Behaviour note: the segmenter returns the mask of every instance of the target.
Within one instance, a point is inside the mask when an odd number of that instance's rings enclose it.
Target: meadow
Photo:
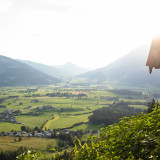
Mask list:
[[[16,120],[21,124],[17,124],[5,122],[0,122],[0,132],[4,131],[9,132],[10,130],[14,130],[19,131],[22,126],[27,126],[31,128],[37,127],[45,129],[45,128],[50,129],[67,128],[73,126],[73,130],[78,129],[85,129],[90,128],[91,125],[95,127],[97,127],[91,124],[87,124],[88,118],[92,113],[95,110],[99,108],[106,107],[111,104],[115,101],[117,96],[119,101],[124,100],[122,101],[139,102],[146,102],[144,96],[138,97],[135,95],[130,95],[130,99],[128,95],[113,92],[110,88],[101,87],[98,85],[91,85],[87,87],[85,86],[80,86],[64,87],[63,85],[55,86],[50,86],[16,87],[6,87],[0,89],[0,99],[5,98],[5,100],[0,104],[6,106],[6,108],[0,108],[0,112],[2,112],[6,109],[13,110],[20,110],[21,114],[16,116]],[[54,93],[56,92],[65,93],[69,93],[75,96],[67,97],[50,97],[45,95],[48,93]],[[144,105],[129,105],[132,107],[144,109],[148,107]],[[76,96],[80,93],[84,93],[88,96],[79,98]],[[85,124],[74,127],[73,125],[84,121]],[[43,106],[50,106],[54,107],[50,109],[44,108],[42,109]]]

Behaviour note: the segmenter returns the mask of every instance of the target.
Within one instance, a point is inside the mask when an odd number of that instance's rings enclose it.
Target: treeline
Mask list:
[[[108,90],[113,93],[126,95],[131,96],[131,95],[138,96],[142,96],[142,92],[134,91],[133,91],[126,89],[121,89],[117,90]]]
[[[93,116],[92,114],[89,118],[89,122],[90,122],[97,125],[105,124],[106,125],[110,125],[116,122],[119,122],[120,120],[120,118],[125,117],[130,117],[134,115],[138,114],[142,112],[142,110],[137,108],[131,107],[128,106],[128,103],[124,102],[117,102],[119,103],[115,103],[109,106],[110,107],[105,107],[98,109],[94,111],[93,112]]]
[[[52,93],[46,93],[46,96],[51,97],[65,97],[70,98],[71,97],[75,97],[77,96],[73,94],[68,92],[54,92]]]
[[[124,100],[120,101],[116,103],[117,102],[113,103],[115,106],[122,106],[135,105],[146,105],[147,107],[148,103],[147,102],[133,101],[122,101]],[[114,106],[112,104],[108,106]]]
[[[24,148],[22,147],[18,148],[17,150],[13,151],[8,151],[10,150],[6,151],[0,151],[0,160],[16,160],[17,159],[17,155],[18,156],[27,150],[25,146]]]
[[[55,92],[51,93],[46,93],[46,96],[51,97],[64,97],[68,98],[72,97],[76,97],[80,98],[85,97],[87,98],[87,95],[83,93],[75,94],[74,94],[67,92]]]
[[[15,98],[19,98],[19,96],[7,96],[9,97],[1,98],[0,99],[0,103],[3,103],[5,100]]]

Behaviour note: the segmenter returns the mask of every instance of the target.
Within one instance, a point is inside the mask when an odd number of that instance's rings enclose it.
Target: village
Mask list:
[[[20,123],[16,121],[15,115],[19,114],[20,113],[22,112],[18,110],[15,110],[17,111],[7,109],[5,110],[1,113],[0,114],[0,122],[7,122],[18,123]]]
[[[33,137],[48,138],[56,138],[64,136],[65,138],[65,136],[71,134],[69,135],[76,136],[79,132],[82,135],[88,134],[91,133],[89,134],[99,133],[99,130],[98,129],[92,130],[88,130],[82,131],[84,130],[79,130],[75,131],[66,129],[57,130],[53,130],[47,129],[49,130],[39,131],[33,130],[33,131],[29,133],[25,131],[17,131],[3,132],[3,130],[0,134],[2,136],[20,137]]]

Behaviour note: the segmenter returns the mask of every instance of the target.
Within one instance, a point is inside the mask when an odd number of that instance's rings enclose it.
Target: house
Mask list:
[[[44,137],[44,134],[40,133],[35,133],[35,137]]]
[[[3,135],[1,136],[5,136],[9,135],[5,132],[1,134]]]
[[[31,102],[35,103],[40,101],[36,99],[35,99],[31,101]]]
[[[14,132],[10,132],[9,135],[10,136],[14,136]]]
[[[47,133],[49,134],[46,134],[46,137],[51,138],[51,133]]]
[[[23,136],[22,135],[22,133],[20,132],[16,132],[18,133],[14,136],[19,137]]]
[[[26,137],[32,137],[34,136],[30,133],[26,133]]]
[[[68,129],[64,129],[63,132],[63,133],[68,134],[69,134],[69,130]]]

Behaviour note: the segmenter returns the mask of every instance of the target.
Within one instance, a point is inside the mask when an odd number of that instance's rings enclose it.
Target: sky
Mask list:
[[[150,44],[153,37],[160,34],[160,0],[0,0],[0,55],[2,55],[17,59],[29,60],[49,65],[61,65],[68,62],[71,62],[81,67],[94,69],[106,66],[112,62],[125,55],[135,48],[142,44],[146,43]]]

